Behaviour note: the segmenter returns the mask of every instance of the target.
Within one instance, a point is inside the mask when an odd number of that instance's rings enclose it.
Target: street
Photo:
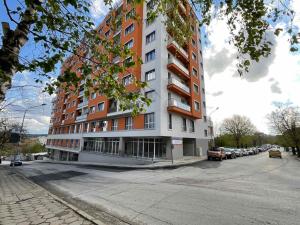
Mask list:
[[[269,158],[267,152],[257,155],[228,160],[222,162],[216,161],[204,161],[192,166],[181,167],[177,169],[159,170],[117,170],[92,167],[33,162],[15,169],[53,193],[109,224],[145,224],[204,225],[263,224],[300,225],[300,161],[283,152],[283,159]],[[112,218],[118,218],[115,222]]]

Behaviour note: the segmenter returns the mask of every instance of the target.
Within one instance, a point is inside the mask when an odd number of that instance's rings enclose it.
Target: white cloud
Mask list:
[[[225,117],[230,117],[234,114],[241,114],[249,117],[258,129],[269,134],[267,123],[266,115],[272,111],[274,107],[271,102],[278,101],[285,101],[289,100],[295,104],[300,106],[300,100],[298,92],[300,84],[300,62],[299,55],[294,55],[289,52],[289,44],[285,35],[281,35],[277,38],[270,58],[265,59],[254,65],[248,74],[242,77],[232,75],[236,73],[236,62],[235,58],[236,50],[227,43],[229,33],[224,22],[214,19],[209,30],[209,44],[204,50],[204,66],[206,82],[206,90],[210,93],[219,93],[223,92],[222,95],[215,96],[212,94],[207,94],[208,115],[211,109],[218,107],[220,108],[212,114],[213,122],[220,123]],[[274,37],[270,36],[271,40]]]
[[[299,28],[300,28],[300,1],[298,0],[292,0],[291,3],[291,8],[296,12],[295,17],[293,23],[293,24]]]
[[[91,15],[93,18],[93,19],[97,20],[103,16],[105,16],[109,11],[109,5],[106,5],[103,0],[91,0],[91,7],[90,9]],[[120,0],[112,0],[113,4],[111,5],[113,5]]]

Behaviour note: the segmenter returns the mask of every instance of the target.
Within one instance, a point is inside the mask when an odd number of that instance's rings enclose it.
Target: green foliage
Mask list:
[[[45,147],[41,144],[37,142],[33,143],[32,143],[23,147],[22,152],[25,154],[31,153],[35,153],[44,152],[45,151]]]
[[[14,65],[16,70],[21,72],[25,70],[40,72],[41,78],[36,80],[41,83],[44,78],[50,79],[45,90],[52,94],[56,88],[62,88],[69,92],[77,92],[79,79],[86,79],[85,94],[88,95],[92,92],[100,92],[110,98],[118,99],[123,109],[132,108],[135,113],[143,111],[143,107],[150,104],[150,100],[139,93],[128,93],[120,80],[116,79],[116,74],[121,74],[133,67],[142,63],[141,59],[128,49],[121,45],[118,38],[109,40],[95,29],[95,25],[90,16],[90,1],[84,0],[50,0],[46,1],[30,0],[25,0],[24,4],[13,9],[7,9],[7,15],[16,15],[22,23],[22,18],[30,16],[31,20],[29,36],[33,38],[34,42],[41,52],[36,58],[21,60]],[[287,32],[290,36],[291,52],[298,51],[300,34],[292,24],[295,12],[289,8],[289,4],[280,0],[272,0],[270,6],[262,0],[242,0],[238,1],[228,0],[215,1],[211,0],[191,0],[193,7],[200,15],[200,26],[208,26],[214,17],[226,19],[231,33],[230,43],[234,45],[238,51],[237,60],[238,58],[237,70],[241,75],[249,70],[253,61],[258,61],[263,57],[268,57],[271,51],[272,44],[267,37],[267,33],[277,24],[286,24],[286,26],[276,28],[273,34],[278,35],[283,32]],[[153,0],[153,8],[147,11],[147,19],[151,22],[161,13],[164,17],[168,32],[173,34],[175,40],[182,46],[186,45],[190,41],[192,33],[190,15],[185,16],[182,21],[178,8],[179,0]],[[110,25],[114,28],[112,32],[116,31],[121,18],[127,13],[122,10],[118,16],[113,15],[115,10],[112,0],[104,0],[105,4],[112,10]],[[59,63],[63,63],[65,58],[68,58],[61,73],[56,81],[51,80],[55,68]],[[11,79],[0,67],[0,78],[4,81]],[[144,22],[134,11],[130,17],[140,23]],[[142,89],[147,85],[143,82],[135,81],[136,89]],[[131,5],[146,4],[146,0],[133,0]],[[120,63],[115,64],[111,61],[113,57],[120,57]],[[70,63],[75,62],[81,67],[75,69]],[[32,14],[27,15],[29,8],[33,8]],[[133,57],[133,61],[127,61],[127,57]]]

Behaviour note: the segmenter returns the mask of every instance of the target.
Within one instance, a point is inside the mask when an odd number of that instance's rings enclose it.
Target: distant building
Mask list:
[[[139,23],[131,19],[126,18],[126,14],[122,17],[117,14],[123,11],[130,13],[133,7],[124,0],[117,9],[109,13],[97,29],[105,34],[110,38],[130,47],[143,61],[143,65],[137,65],[128,72],[117,75],[129,91],[138,91],[132,82],[132,76],[138,80],[147,81],[149,85],[144,94],[153,99],[151,106],[147,108],[146,112],[133,118],[130,111],[121,111],[117,100],[109,99],[105,96],[94,93],[87,100],[84,96],[83,80],[78,84],[80,88],[78,95],[71,94],[62,90],[57,90],[57,96],[53,102],[53,109],[49,133],[46,146],[53,159],[62,160],[99,161],[106,155],[117,156],[116,161],[120,156],[146,160],[179,159],[185,156],[201,156],[206,155],[210,138],[206,112],[205,89],[203,71],[203,63],[199,22],[188,1],[183,1],[178,5],[181,20],[183,24],[188,18],[192,20],[193,35],[191,42],[181,47],[168,32],[161,15],[150,24],[146,17],[148,8],[152,2],[135,6],[135,12],[141,17],[143,22]],[[119,29],[113,33],[109,23],[111,16],[115,16],[119,18]],[[77,63],[68,60],[64,63],[72,66],[76,72],[81,73],[76,70]],[[112,63],[119,63],[118,58],[112,58]]]

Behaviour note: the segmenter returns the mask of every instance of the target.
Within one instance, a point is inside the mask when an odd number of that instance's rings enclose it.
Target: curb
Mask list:
[[[14,172],[18,174],[18,175],[22,177],[32,184],[37,186],[43,190],[50,196],[55,200],[58,202],[59,202],[72,210],[77,214],[90,222],[91,222],[96,225],[107,225],[101,221],[96,219],[82,210],[68,203],[55,195],[51,193],[47,190],[41,186],[35,183],[25,176],[20,172],[16,170]]]
[[[72,163],[57,161],[41,161],[37,163],[49,163],[56,164],[69,165],[82,166],[86,166],[98,168],[118,169],[125,170],[148,170],[167,169],[174,169],[186,166],[193,165],[206,160],[206,158],[201,158],[201,159],[191,162],[182,163],[178,164],[163,165],[155,166],[130,166],[114,165],[100,164],[76,163]]]

